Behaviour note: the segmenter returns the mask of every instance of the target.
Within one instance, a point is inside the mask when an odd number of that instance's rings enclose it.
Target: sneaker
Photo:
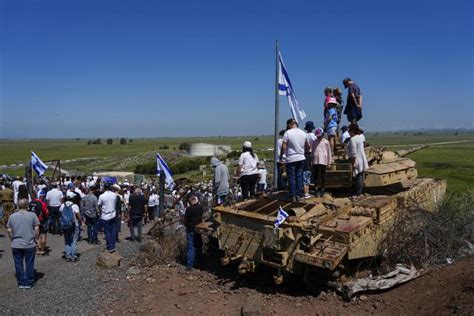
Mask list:
[[[78,257],[74,257],[70,259],[70,262],[77,262],[79,260]]]
[[[311,195],[309,194],[305,194],[304,198],[307,199],[311,198]]]
[[[97,240],[92,243],[95,245],[100,245],[103,243],[101,241]]]
[[[23,289],[30,289],[33,287],[30,285],[27,285],[23,286]]]

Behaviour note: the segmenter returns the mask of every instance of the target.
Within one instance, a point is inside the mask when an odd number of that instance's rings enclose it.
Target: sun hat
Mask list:
[[[252,143],[250,141],[246,141],[243,143],[243,147],[248,148],[252,148]]]
[[[70,191],[69,190],[66,194],[66,197],[69,198],[75,198],[76,194],[74,192]]]
[[[327,103],[328,104],[339,104],[336,99],[335,97],[330,97]]]
[[[315,132],[316,137],[320,137],[322,136],[324,132],[322,128],[320,127],[318,127]]]
[[[304,130],[309,131],[311,131],[315,129],[314,123],[311,121],[307,121],[305,124]]]

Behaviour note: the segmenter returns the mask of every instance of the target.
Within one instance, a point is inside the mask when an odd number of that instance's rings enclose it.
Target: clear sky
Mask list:
[[[139,137],[273,134],[274,109],[275,40],[279,39],[283,57],[300,103],[316,125],[321,123],[324,86],[342,86],[342,79],[348,75],[360,86],[364,99],[364,117],[360,124],[370,131],[423,128],[474,128],[473,73],[473,22],[474,0],[322,1],[238,1],[54,0],[0,0],[0,42],[1,48],[0,81],[0,137]],[[286,98],[280,97],[282,123],[291,115]]]

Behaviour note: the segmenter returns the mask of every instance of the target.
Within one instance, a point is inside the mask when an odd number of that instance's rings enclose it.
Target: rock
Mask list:
[[[132,275],[137,275],[141,273],[141,271],[138,267],[134,266],[130,267],[127,271],[127,274]]]
[[[302,307],[303,304],[301,303],[296,303],[296,306],[297,308]]]
[[[360,300],[365,302],[366,301],[368,300],[367,296],[363,295],[362,294],[359,298]]]
[[[241,315],[244,316],[258,316],[262,315],[262,303],[260,299],[256,297],[247,297],[243,306],[241,310]]]
[[[123,258],[121,255],[116,252],[112,253],[110,253],[106,251],[101,253],[97,256],[96,263],[97,266],[103,268],[108,269],[120,266],[120,263]]]

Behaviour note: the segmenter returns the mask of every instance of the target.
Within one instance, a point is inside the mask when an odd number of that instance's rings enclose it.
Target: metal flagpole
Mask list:
[[[278,178],[278,167],[277,163],[279,159],[278,154],[277,156],[279,125],[279,43],[277,39],[276,44],[276,65],[275,71],[276,69],[275,76],[275,111],[274,134],[274,172],[273,185],[274,189],[277,188],[278,181],[277,176]]]

